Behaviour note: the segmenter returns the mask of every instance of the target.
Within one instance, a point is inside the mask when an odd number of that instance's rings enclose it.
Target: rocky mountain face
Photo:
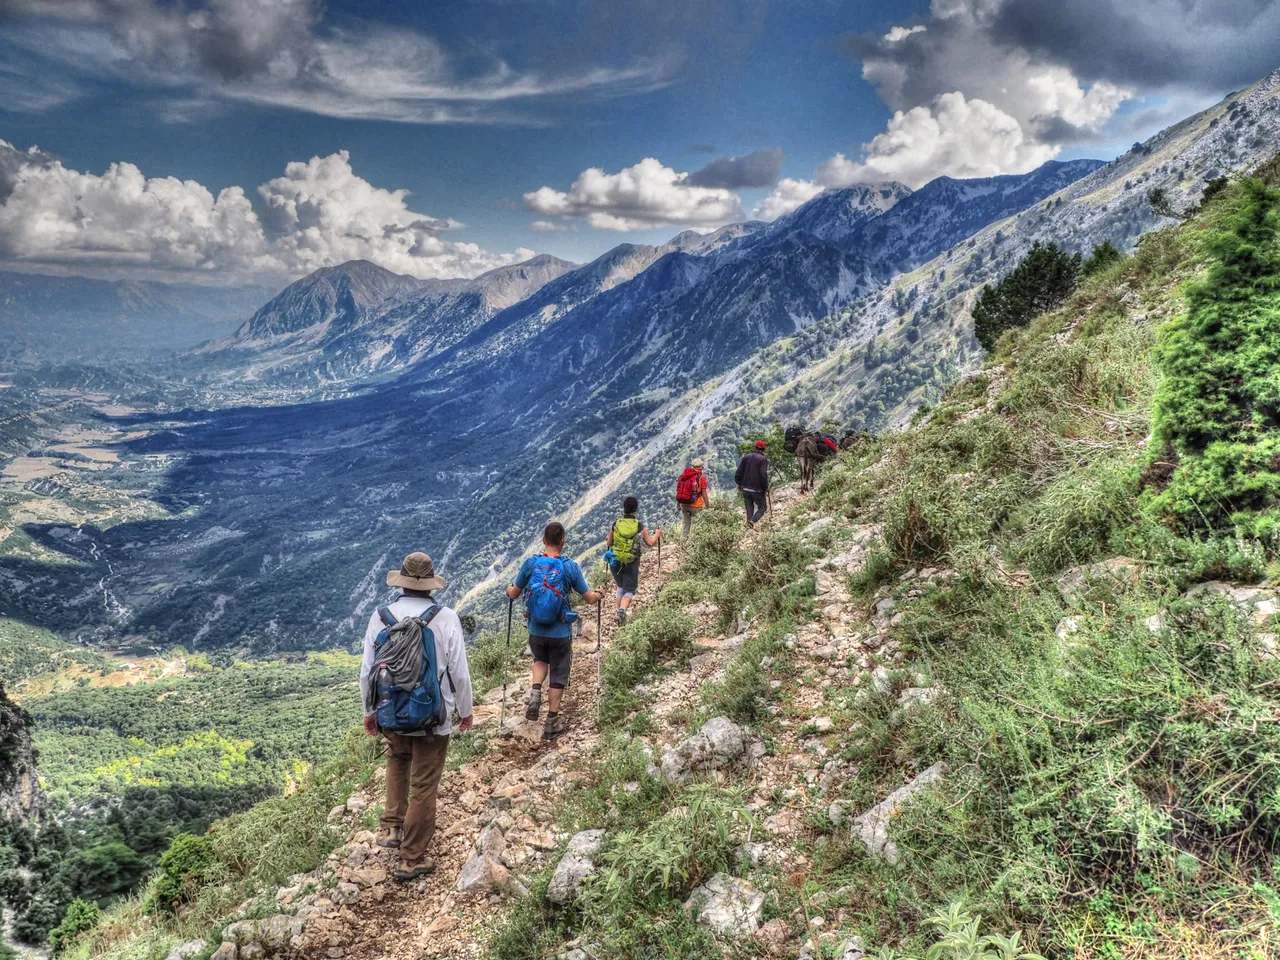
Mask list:
[[[14,612],[33,612],[45,587],[71,591],[91,611],[109,591],[115,616],[87,633],[212,646],[247,640],[260,650],[347,643],[383,589],[384,570],[413,549],[429,550],[461,594],[519,557],[548,516],[577,524],[576,549],[584,549],[622,483],[666,491],[677,453],[669,438],[688,434],[716,411],[716,394],[701,394],[702,385],[884,284],[897,267],[838,229],[823,240],[806,231],[746,223],[703,237],[684,234],[661,246],[622,245],[581,268],[545,259],[452,285],[419,284],[361,264],[302,280],[258,312],[234,348],[215,350],[217,362],[247,356],[254,376],[278,375],[275,364],[292,364],[299,378],[325,373],[399,375],[335,397],[288,403],[240,403],[236,407],[121,416],[113,423],[132,437],[119,446],[123,459],[166,463],[163,482],[148,494],[172,519],[80,527],[74,538],[35,528],[38,542],[81,563],[48,579],[20,569],[13,575],[33,587],[5,601]],[[896,243],[892,262],[913,266],[955,242],[974,221],[1009,213],[1054,185],[1052,178],[1032,174],[1039,186],[957,196],[981,208]],[[912,198],[891,186],[835,197],[841,223],[865,227]],[[306,609],[281,617],[279,600],[303,580],[310,584]],[[815,227],[822,203],[800,218]],[[916,229],[911,217],[899,217],[900,230]]]
[[[0,357],[23,363],[109,358],[137,358],[188,349],[206,340],[224,337],[258,307],[269,292],[259,286],[223,287],[129,281],[112,282],[83,278],[0,272]]]
[[[361,261],[327,269],[296,282],[260,310],[220,352],[250,350],[267,346],[250,361],[258,375],[312,380],[318,368],[329,379],[349,379],[413,368],[457,345],[469,361],[515,349],[551,326],[583,329],[616,342],[617,349],[633,353],[676,330],[733,331],[679,365],[685,374],[701,374],[826,316],[986,224],[1035,202],[1097,166],[1089,160],[1051,165],[1027,175],[964,182],[936,181],[916,193],[896,182],[827,192],[770,225],[757,221],[730,225],[705,235],[688,230],[660,246],[621,244],[582,268],[545,256],[468,281],[411,281]]]
[[[1150,204],[1150,192],[1162,189],[1174,211],[1189,211],[1197,205],[1207,184],[1215,178],[1250,169],[1274,157],[1280,138],[1280,74],[1279,70],[1258,83],[1165,130],[1104,166],[1083,160],[1041,169],[1046,175],[1070,178],[1061,188],[1008,217],[993,219],[963,240],[859,302],[824,319],[799,337],[771,345],[672,405],[672,423],[694,423],[694,433],[670,437],[670,443],[696,447],[720,443],[747,424],[758,425],[778,417],[818,421],[825,417],[874,430],[903,424],[919,404],[935,400],[945,386],[983,361],[983,352],[973,338],[970,309],[980,289],[1013,269],[1035,242],[1052,243],[1087,256],[1095,245],[1109,241],[1121,250],[1133,250],[1144,233],[1171,223]],[[873,233],[928,192],[971,194],[979,182],[942,180],[927,185],[864,228]],[[891,248],[906,231],[903,227],[895,237],[878,236],[880,248]],[[921,224],[948,215],[943,202]],[[716,411],[705,411],[705,397],[716,396]]]
[[[39,784],[30,734],[31,718],[24,710],[8,698],[0,679],[0,823],[11,820],[32,820],[40,815],[44,807],[44,799]]]
[[[498,268],[472,280],[423,280],[397,275],[364,260],[321,270],[290,285],[258,311],[229,339],[209,346],[201,354],[233,369],[248,366],[256,376],[282,380],[349,380],[407,367],[459,341],[497,312],[522,301],[576,265],[553,257],[541,255],[518,265]]]
[[[271,322],[305,331],[287,350],[229,351],[266,369],[293,350],[300,368],[320,358],[335,376],[379,374],[383,379],[326,399],[122,415],[113,424],[131,437],[117,447],[125,462],[164,463],[163,481],[148,496],[168,518],[78,528],[73,538],[57,525],[27,527],[38,546],[78,561],[57,570],[19,562],[0,574],[27,589],[6,595],[5,610],[38,618],[51,596],[73,595],[90,612],[109,591],[114,615],[97,621],[76,616],[89,635],[211,647],[244,641],[262,650],[348,643],[383,592],[384,571],[413,549],[428,549],[454,586],[448,598],[456,603],[523,555],[548,517],[571,524],[574,552],[590,550],[622,492],[636,492],[650,523],[669,517],[671,480],[681,459],[698,453],[723,477],[742,433],[778,418],[834,417],[875,427],[891,424],[979,359],[966,310],[980,284],[1001,276],[1039,238],[1086,251],[1106,238],[1126,248],[1160,220],[1145,197],[1152,187],[1166,186],[1175,204],[1189,204],[1208,179],[1261,160],[1280,131],[1272,80],[1182,123],[1108,165],[1054,164],[1021,178],[936,182],[910,194],[893,188],[820,198],[793,216],[810,230],[746,223],[703,238],[684,234],[661,246],[622,245],[581,268],[552,261],[446,287],[415,282],[407,294],[386,276],[347,286],[353,308],[337,323],[340,279],[331,276],[317,302],[326,320],[278,309]],[[816,238],[817,212],[831,203],[853,226]],[[279,608],[300,582],[308,583],[308,603],[283,617]],[[493,284],[465,315],[454,309],[477,284]]]

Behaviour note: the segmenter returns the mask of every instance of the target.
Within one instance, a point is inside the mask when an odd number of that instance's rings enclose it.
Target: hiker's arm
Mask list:
[[[767,492],[769,489],[768,462],[767,458],[762,461],[762,467],[763,491]]]
[[[652,547],[656,545],[662,534],[662,528],[660,528],[652,534],[646,529],[641,530],[646,546]]]
[[[614,533],[612,528],[607,535],[606,540],[606,547],[610,549],[612,548],[614,540]]]
[[[465,639],[462,633],[461,626],[455,617],[449,625],[448,664],[449,677],[452,681],[456,712],[459,718],[459,731],[465,733],[471,728],[474,705],[472,684],[466,653]]]
[[[744,457],[740,462],[735,472],[735,485],[740,489],[742,485],[744,470],[746,463],[746,458]]]
[[[580,567],[575,564],[573,570],[566,570],[569,574],[568,581],[568,586],[583,596],[588,603],[594,604],[599,603],[603,596],[603,592],[591,589]]]
[[[363,725],[366,732],[371,736],[376,736],[377,732],[373,687],[374,642],[377,635],[374,622],[377,618],[376,611],[372,616],[366,630],[363,645],[363,655],[359,681],[362,698],[364,717]]]

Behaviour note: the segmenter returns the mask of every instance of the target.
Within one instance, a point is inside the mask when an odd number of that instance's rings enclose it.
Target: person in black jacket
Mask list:
[[[756,440],[755,450],[743,457],[735,474],[735,482],[745,501],[747,525],[751,528],[762,519],[767,511],[767,494],[769,489],[768,462],[764,452],[766,445],[764,440]]]

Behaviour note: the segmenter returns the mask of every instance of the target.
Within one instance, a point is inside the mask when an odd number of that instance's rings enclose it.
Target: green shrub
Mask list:
[[[717,497],[712,503],[697,513],[693,521],[689,538],[680,567],[681,574],[715,577],[722,573],[736,552],[741,540],[743,518],[728,497],[723,495]]]
[[[1049,485],[1040,497],[1026,507],[1027,518],[1017,545],[1016,556],[1037,575],[1050,575],[1068,566],[1089,562],[1110,552],[1139,516],[1136,489],[1129,464],[1104,461],[1095,467],[1064,475]]]
[[[1205,234],[1204,244],[1211,262],[1203,278],[1187,286],[1187,313],[1170,321],[1159,331],[1158,359],[1164,376],[1154,400],[1152,458],[1170,464],[1171,472],[1153,483],[1152,507],[1162,516],[1188,530],[1216,530],[1232,526],[1266,538],[1276,532],[1280,514],[1275,511],[1280,488],[1280,368],[1280,192],[1252,179],[1230,189],[1215,207],[1221,223]]]
[[[194,896],[200,886],[210,877],[216,863],[212,840],[207,836],[179,834],[160,859],[157,872],[152,884],[146,910],[151,913],[171,913]]]
[[[587,882],[580,897],[584,928],[605,956],[627,958],[669,957],[690,960],[715,955],[715,942],[682,908],[691,889],[734,863],[734,825],[745,821],[740,797],[708,785],[698,785],[675,799],[676,806],[642,827],[617,831],[599,858],[599,869]]]
[[[1106,240],[1102,244],[1094,246],[1090,256],[1080,267],[1080,277],[1086,278],[1114,268],[1124,261],[1125,255],[1112,244],[1110,240]]]
[[[608,723],[617,722],[635,707],[637,701],[631,689],[646,679],[657,669],[660,661],[665,658],[687,655],[695,624],[693,617],[681,608],[660,605],[652,608],[640,610],[617,632],[605,653],[602,668],[603,694],[601,706],[601,720]]]
[[[933,640],[947,643],[931,660],[939,680],[957,706],[941,726],[936,712],[907,717],[909,732],[896,735],[921,758],[946,757],[953,772],[937,790],[906,809],[894,836],[916,867],[923,902],[966,888],[990,910],[1034,924],[1066,922],[1060,907],[1063,890],[1108,889],[1120,896],[1156,898],[1174,912],[1196,909],[1216,875],[1237,875],[1262,858],[1280,821],[1280,767],[1266,759],[1280,754],[1280,732],[1255,721],[1274,712],[1273,684],[1280,684],[1280,664],[1258,658],[1256,642],[1229,601],[1190,599],[1170,606],[1165,629],[1155,633],[1143,622],[1155,604],[1140,595],[1117,596],[1080,620],[1065,644],[1054,632],[1063,611],[1057,598],[1028,596],[992,585],[964,590],[934,611]],[[1190,849],[1206,867],[1203,881],[1187,876],[1181,856]],[[1062,931],[1041,931],[1050,941]]]
[[[81,933],[93,929],[100,919],[100,910],[96,903],[87,902],[78,898],[71,902],[60,924],[50,932],[49,942],[52,953],[56,956],[62,953]]]
[[[1016,932],[1010,937],[993,934],[980,935],[981,917],[970,914],[960,903],[952,905],[949,909],[930,918],[926,923],[939,931],[939,940],[924,954],[925,960],[1044,960],[1039,955],[1022,949],[1020,934]],[[900,954],[890,949],[884,949],[878,955],[878,960],[918,960],[906,954]]]

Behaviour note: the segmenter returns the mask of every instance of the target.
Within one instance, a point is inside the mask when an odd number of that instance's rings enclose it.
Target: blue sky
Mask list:
[[[1168,31],[1169,4],[1186,13],[1185,0],[1082,0],[1090,16],[1041,25],[1058,7],[1025,0],[936,0],[930,3],[738,0],[423,3],[290,0],[196,0],[180,8],[165,0],[11,0],[0,28],[0,136],[12,146],[0,159],[0,255],[15,269],[226,282],[294,275],[355,254],[419,275],[468,275],[537,250],[584,262],[619,242],[659,242],[687,227],[706,230],[735,218],[776,216],[824,189],[887,178],[917,186],[936,175],[974,176],[1027,170],[1052,157],[1106,156],[1275,67],[1274,40],[1241,44],[1241,23],[1266,32],[1275,22],[1275,4],[1242,0],[1203,5],[1194,39]],[[1099,57],[1097,32],[1116,31],[1108,16],[1145,32],[1166,66]],[[1226,68],[1202,48],[1234,41],[1234,64]],[[718,157],[751,159],[697,173]],[[169,176],[194,186],[151,182]]]

